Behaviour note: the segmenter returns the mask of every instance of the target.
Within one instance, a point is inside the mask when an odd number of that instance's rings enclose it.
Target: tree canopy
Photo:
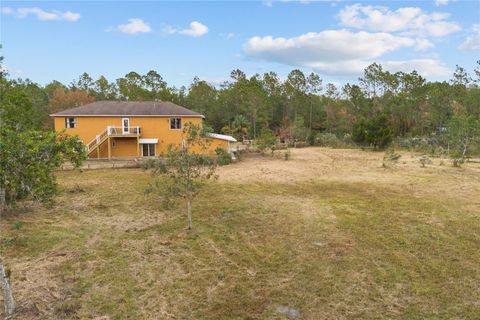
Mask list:
[[[263,129],[268,129],[283,140],[312,140],[316,133],[327,133],[339,136],[351,135],[363,119],[372,119],[379,114],[383,115],[391,133],[392,139],[437,134],[448,128],[452,118],[466,116],[476,119],[480,118],[480,60],[472,73],[458,65],[449,82],[429,82],[417,72],[390,72],[376,62],[367,67],[357,83],[347,83],[341,87],[337,84],[325,83],[317,73],[306,74],[297,69],[292,70],[284,80],[274,72],[250,75],[238,69],[232,71],[228,80],[219,85],[214,85],[197,77],[189,85],[178,88],[169,85],[158,71],[151,70],[143,74],[133,71],[113,81],[101,76],[95,79],[85,72],[69,84],[64,84],[54,80],[44,87],[28,80],[2,78],[1,88],[11,88],[1,91],[3,105],[0,111],[17,126],[50,127],[51,123],[47,114],[99,100],[168,100],[204,114],[208,125],[216,131],[233,135],[241,140],[258,138]],[[28,112],[26,117],[15,117],[19,108]]]

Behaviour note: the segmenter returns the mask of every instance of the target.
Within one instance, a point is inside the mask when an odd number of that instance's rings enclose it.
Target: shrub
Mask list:
[[[342,146],[342,142],[335,134],[329,133],[321,133],[317,135],[317,143],[319,146],[326,147],[333,147],[333,148]]]
[[[265,129],[262,129],[261,133],[256,142],[257,142],[258,149],[263,153],[268,149],[269,149],[273,152],[275,149],[276,138],[272,131],[267,128],[263,128]]]
[[[345,133],[342,139],[342,141],[344,145],[345,146],[349,146],[354,145],[354,144],[351,134],[347,133]]]
[[[383,149],[389,145],[392,141],[392,133],[387,116],[384,114],[379,114],[372,118],[368,120],[364,119],[360,119],[353,127],[352,136],[353,141],[360,145],[367,146],[372,146],[376,149],[377,148]]]
[[[310,146],[311,146],[315,145],[316,141],[316,134],[314,132],[310,132],[307,138],[307,141]]]
[[[441,155],[445,155],[445,149],[441,145],[436,136],[430,136],[432,137],[424,136],[417,136],[415,137],[399,138],[395,144],[400,148],[408,149],[408,150],[426,153],[432,156]]]
[[[432,162],[428,156],[424,155],[420,157],[419,160],[421,164],[421,167],[425,167],[427,163],[428,164],[432,164]]]
[[[458,166],[473,155],[473,151],[477,149],[480,144],[480,120],[473,116],[455,116],[448,122],[442,137],[448,143],[450,156],[454,162],[454,166]]]
[[[215,151],[215,152],[217,156],[217,164],[221,166],[230,164],[232,162],[232,158],[230,154],[225,149],[221,148],[217,148]]]
[[[384,160],[391,161],[397,161],[402,156],[399,154],[395,153],[395,151],[392,147],[392,149],[387,150],[384,156]]]

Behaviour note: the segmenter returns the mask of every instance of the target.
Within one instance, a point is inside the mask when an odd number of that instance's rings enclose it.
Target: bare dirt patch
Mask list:
[[[419,163],[420,154],[405,152],[400,152],[401,156],[398,161],[386,161],[386,167],[383,166],[385,152],[368,152],[355,149],[305,148],[301,149],[291,149],[291,160],[285,161],[282,156],[284,151],[278,151],[275,156],[255,154],[247,154],[240,162],[219,169],[220,181],[246,184],[268,182],[280,183],[325,182],[354,183],[373,183],[401,191],[409,191],[415,196],[443,194],[441,196],[473,198],[480,193],[480,163],[467,163],[461,168],[454,168],[448,159],[433,158],[431,163],[424,168]],[[435,180],[439,183],[430,183]]]

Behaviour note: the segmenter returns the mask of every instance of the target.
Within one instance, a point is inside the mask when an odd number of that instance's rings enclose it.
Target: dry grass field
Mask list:
[[[138,169],[91,170],[82,172],[67,171],[57,173],[61,192],[52,208],[26,204],[2,218],[0,248],[10,270],[13,289],[18,305],[17,319],[286,319],[286,315],[278,312],[279,307],[295,308],[303,319],[474,319],[480,315],[480,163],[470,163],[455,169],[447,160],[442,166],[440,158],[423,168],[415,154],[403,153],[400,159],[382,166],[383,153],[321,148],[291,150],[291,160],[285,161],[280,154],[276,157],[252,155],[239,162],[219,169],[219,179],[206,187],[194,203],[194,230],[187,232],[183,207],[165,209],[158,196],[143,193],[151,176]],[[18,221],[23,222],[20,229],[14,227]]]

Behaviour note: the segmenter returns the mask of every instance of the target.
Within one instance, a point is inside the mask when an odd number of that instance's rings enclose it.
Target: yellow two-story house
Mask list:
[[[64,131],[69,135],[77,135],[86,146],[89,158],[103,158],[148,157],[157,156],[167,150],[168,145],[173,144],[179,145],[183,143],[182,130],[185,124],[190,123],[198,125],[202,125],[205,116],[170,102],[144,101],[139,102],[129,101],[98,101],[93,103],[51,114],[54,119],[54,127],[57,132]],[[219,134],[211,134],[209,146],[207,152],[212,154],[216,148],[222,148],[229,152],[233,152],[234,145],[236,141],[233,137]]]

